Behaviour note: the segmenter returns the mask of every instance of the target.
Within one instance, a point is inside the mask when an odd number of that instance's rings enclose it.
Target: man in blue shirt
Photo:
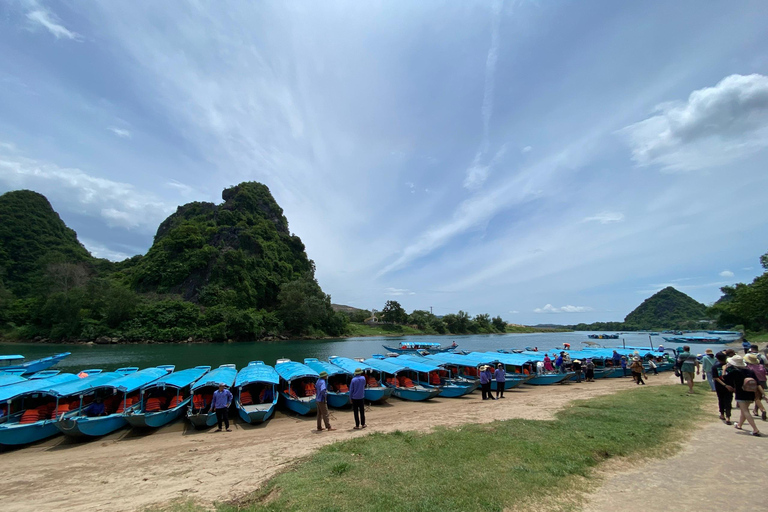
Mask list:
[[[495,400],[492,395],[491,386],[492,374],[490,370],[489,366],[483,366],[480,374],[480,378],[482,397],[483,400],[492,399],[490,400]]]
[[[96,398],[94,402],[87,407],[84,412],[86,416],[91,417],[95,417],[105,415],[106,411],[105,406],[101,398]]]
[[[354,429],[366,428],[366,423],[364,411],[364,398],[365,394],[366,380],[361,369],[357,367],[354,371],[354,376],[351,381],[349,388],[350,397],[352,405],[355,423]]]
[[[319,377],[315,384],[317,413],[317,431],[322,431],[322,421],[325,425],[325,428],[329,431],[335,430],[330,424],[327,403],[327,383],[325,379],[329,376],[325,370],[319,373]]]
[[[231,429],[229,428],[228,411],[232,401],[233,397],[232,393],[227,389],[225,383],[219,383],[219,388],[213,394],[210,411],[215,411],[216,414],[218,427],[216,432],[222,431],[222,423],[224,423],[227,432],[231,432]]]
[[[496,370],[494,372],[494,378],[496,382],[496,398],[504,398],[504,389],[506,377],[506,373],[501,363],[498,363]]]

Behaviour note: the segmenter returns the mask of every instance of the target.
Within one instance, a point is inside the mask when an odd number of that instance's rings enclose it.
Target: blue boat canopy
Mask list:
[[[408,369],[423,373],[427,373],[439,370],[441,370],[437,363],[420,356],[415,356],[401,355],[396,358],[392,358],[396,364],[399,359],[401,364],[406,365]]]
[[[468,356],[482,358],[492,357],[495,362],[500,362],[506,365],[514,365],[518,366],[543,359],[543,354],[537,358],[533,358],[527,355],[514,353],[510,354],[504,353],[494,353],[472,352]]]
[[[0,388],[0,402],[10,400],[20,395],[38,392],[50,386],[79,379],[76,375],[69,373],[65,373],[44,379],[34,380],[30,380],[6,386]]]
[[[353,373],[358,368],[364,371],[373,369],[372,367],[363,362],[357,361],[353,359],[344,357],[337,356],[333,356],[328,359],[331,363],[343,369],[349,373]]]
[[[237,370],[233,365],[222,365],[217,368],[209,372],[195,383],[192,388],[193,391],[206,386],[217,386],[223,382],[227,387],[231,387],[235,381]]]
[[[437,342],[426,342],[416,341],[418,342],[410,341],[402,341],[397,343],[397,347],[416,348],[414,347],[423,348],[429,347],[440,348],[441,344]]]
[[[364,363],[365,363],[374,369],[383,372],[394,375],[395,374],[408,368],[407,367],[399,364],[395,364],[388,359],[384,360],[384,359],[371,358],[365,360]]]
[[[26,381],[27,379],[17,374],[8,373],[0,372],[0,387],[15,384]]]
[[[279,384],[279,376],[273,367],[265,364],[261,361],[252,361],[245,367],[240,370],[237,374],[235,382],[235,387],[257,382],[264,382],[274,384]]]
[[[292,361],[287,362],[277,363],[275,369],[281,378],[288,381],[303,377],[319,377],[319,373],[306,365]]]
[[[327,372],[329,376],[340,374],[346,374],[350,373],[343,368],[332,363],[328,362],[321,361],[315,358],[305,358],[303,363],[319,373],[323,371]]]
[[[441,353],[425,356],[425,358],[431,360],[437,364],[450,364],[464,366],[476,367],[482,365],[492,364],[498,361],[493,353],[493,355],[489,354],[483,355],[479,353],[474,353],[471,355],[467,355],[448,353]]]
[[[148,386],[165,386],[170,387],[183,388],[192,384],[205,375],[210,367],[195,367],[168,374],[148,384]]]
[[[2,362],[9,361],[7,362],[23,360],[25,356],[19,355],[0,355],[0,362]]]
[[[79,378],[75,381],[69,381],[48,386],[40,391],[47,394],[57,396],[66,396],[78,394],[89,390],[108,385],[112,381],[117,379],[123,377],[123,374],[115,372],[109,372],[96,374],[83,378]]]
[[[138,390],[143,386],[162,377],[168,373],[165,369],[156,367],[154,368],[147,368],[124,376],[110,383],[110,386],[115,388],[124,393],[129,393]]]

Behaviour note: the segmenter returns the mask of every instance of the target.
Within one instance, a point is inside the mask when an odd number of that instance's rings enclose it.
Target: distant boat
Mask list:
[[[657,336],[661,333],[657,332],[649,332],[648,335],[653,336]]]
[[[385,345],[381,345],[388,351],[394,353],[423,353],[430,353],[430,354],[453,351],[457,349],[458,345],[454,342],[451,346],[443,347],[440,343],[432,342],[420,342],[402,341],[397,347]]]
[[[317,409],[315,383],[319,377],[318,372],[303,364],[286,359],[278,359],[275,368],[280,377],[280,388],[279,393],[283,397],[286,407],[290,410],[301,415],[308,415],[314,413]]]
[[[168,374],[143,386],[140,392],[140,398],[138,406],[131,408],[125,412],[125,418],[132,427],[142,427],[157,428],[167,424],[183,415],[192,399],[191,386],[211,370],[211,366],[199,366]]]
[[[29,361],[24,361],[24,356],[20,355],[0,355],[0,371],[23,370],[23,375],[31,374],[37,372],[48,369],[70,355],[69,351],[38,359]]]
[[[742,334],[741,332],[735,331],[720,331],[714,330],[716,331],[707,331],[708,334],[717,335],[726,335],[741,336]]]
[[[98,437],[108,434],[128,425],[124,414],[134,408],[138,407],[140,391],[143,386],[160,378],[173,371],[174,367],[170,365],[163,365],[156,367],[148,368],[129,374],[110,382],[100,390],[96,397],[102,399],[105,406],[105,414],[100,416],[87,416],[84,410],[75,415],[59,418],[55,425],[66,436],[81,437]]]
[[[668,342],[675,343],[690,343],[713,344],[726,344],[732,341],[728,339],[723,339],[719,337],[689,336],[684,336],[682,337],[664,337],[663,339]]]
[[[220,383],[224,383],[226,387],[232,388],[238,373],[235,364],[224,364],[209,372],[192,385],[192,399],[187,411],[187,418],[196,429],[211,427],[216,424],[216,414],[210,410],[213,392],[217,390]]]
[[[279,397],[276,387],[279,383],[279,376],[275,369],[261,361],[252,361],[239,371],[236,378],[234,391],[236,408],[241,419],[246,422],[253,424],[261,423],[272,417]]]
[[[594,339],[617,339],[619,338],[619,334],[590,334],[587,338]]]
[[[372,402],[385,402],[392,394],[392,388],[382,385],[383,379],[380,371],[375,369],[361,361],[357,361],[350,358],[336,356],[332,356],[328,358],[331,363],[343,369],[352,375],[357,368],[361,369],[366,379],[365,400]]]
[[[351,403],[349,393],[349,386],[351,379],[351,374],[344,369],[329,362],[320,361],[316,358],[305,358],[303,363],[319,373],[323,371],[328,372],[327,383],[327,395],[328,405],[337,408],[345,407]]]

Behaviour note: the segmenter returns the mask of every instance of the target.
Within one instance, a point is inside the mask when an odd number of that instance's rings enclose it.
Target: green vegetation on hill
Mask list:
[[[713,306],[709,311],[716,317],[719,326],[725,328],[740,328],[753,332],[761,332],[768,331],[768,252],[760,257],[760,263],[766,271],[755,279],[749,284],[740,283],[733,286],[728,286],[721,288],[723,295]]]
[[[625,324],[633,325],[643,329],[651,329],[659,327],[678,328],[695,328],[700,326],[700,321],[707,318],[707,309],[705,305],[698,302],[687,295],[671,287],[667,287],[651,296],[625,317]]]
[[[332,310],[329,296],[323,293],[314,276],[314,263],[308,259],[302,241],[288,231],[288,222],[266,186],[258,183],[244,183],[223,191],[223,204],[193,203],[182,206],[160,225],[149,253],[117,263],[95,259],[77,241],[76,234],[63,223],[43,195],[28,191],[10,192],[0,196],[0,214],[4,220],[0,230],[0,328],[8,337],[21,339],[96,340],[107,338],[130,341],[228,340],[250,340],[285,334],[319,336],[344,334],[348,317]]]

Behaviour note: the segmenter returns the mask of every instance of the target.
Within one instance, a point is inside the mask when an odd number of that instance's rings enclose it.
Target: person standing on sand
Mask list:
[[[548,355],[549,354],[545,354],[544,359],[544,368],[546,372],[550,372],[554,371],[551,360]]]
[[[712,368],[716,362],[713,351],[712,349],[706,349],[705,354],[701,361],[702,371],[703,375],[709,383],[712,392],[716,392],[714,381],[712,377]]]
[[[744,337],[742,344],[742,345],[745,355],[749,352],[751,345],[751,343],[745,338]]]
[[[591,358],[587,358],[585,365],[585,382],[594,382],[594,371],[595,365]]]
[[[233,396],[231,392],[226,387],[225,383],[221,382],[219,386],[218,390],[214,391],[212,398],[211,406],[209,412],[215,412],[218,426],[216,432],[222,432],[222,423],[223,423],[227,432],[231,432],[228,416],[228,412],[232,402]]]
[[[494,373],[494,378],[496,382],[496,399],[500,398],[504,398],[504,390],[506,378],[506,373],[501,363],[499,363]]]
[[[734,393],[737,405],[740,411],[740,418],[734,427],[741,431],[744,422],[747,421],[753,429],[752,435],[757,436],[761,436],[754,420],[750,414],[749,406],[755,399],[755,394],[754,390],[757,386],[755,375],[747,366],[742,357],[737,355],[732,357],[727,360],[727,365],[726,374],[723,380],[726,384],[728,390]],[[754,389],[750,390],[748,384],[754,384]]]
[[[326,430],[331,431],[335,430],[330,424],[327,403],[327,383],[325,379],[329,376],[325,370],[319,373],[319,377],[315,384],[317,413],[317,432],[323,431],[322,424],[321,422],[324,422]]]
[[[718,399],[718,405],[720,414],[719,419],[725,421],[726,425],[731,425],[731,415],[732,409],[733,393],[727,389],[727,385],[723,379],[727,362],[727,355],[723,352],[719,352],[716,356],[717,361],[713,366],[711,371]]]
[[[365,404],[364,398],[365,394],[366,380],[361,369],[357,367],[354,371],[354,376],[350,382],[349,391],[352,404],[355,425],[354,429],[366,428],[366,424],[364,408]]]
[[[650,367],[654,374],[654,375],[658,375],[658,371],[656,362],[655,361],[653,355],[649,360],[648,362]]]
[[[756,417],[758,414],[758,410],[762,412],[760,415],[763,421],[767,420],[766,410],[762,403],[762,400],[764,396],[764,390],[766,387],[766,371],[764,366],[760,362],[756,354],[750,353],[744,357],[744,360],[750,370],[755,374],[758,387],[755,393],[755,400],[753,413]]]
[[[689,389],[688,394],[693,394],[694,381],[695,375],[700,373],[700,364],[695,355],[691,354],[689,346],[683,346],[683,352],[678,355],[678,362],[680,363],[682,375]]]
[[[645,371],[641,359],[638,357],[634,357],[630,368],[633,378],[637,385],[645,385],[643,378]]]
[[[564,371],[564,363],[563,354],[561,351],[561,354],[557,356],[557,357],[555,361],[555,367],[557,372],[559,373],[563,373]]]
[[[491,383],[492,375],[488,366],[484,366],[481,368],[480,379],[482,396],[482,400],[486,400],[488,399],[495,400],[492,395],[491,388]]]
[[[573,361],[572,365],[572,369],[576,374],[577,383],[581,383],[582,379],[582,368],[581,361],[577,359]]]
[[[620,366],[622,370],[622,377],[626,377],[627,375],[627,360],[625,356],[621,356],[620,361]]]

